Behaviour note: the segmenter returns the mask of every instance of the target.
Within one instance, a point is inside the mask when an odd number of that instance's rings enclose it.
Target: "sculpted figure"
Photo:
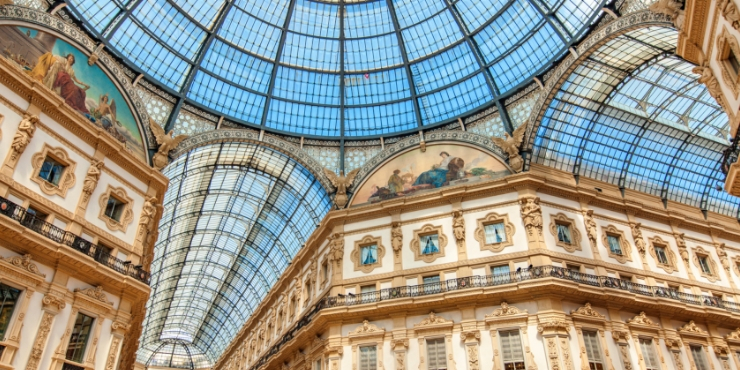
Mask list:
[[[718,0],[718,7],[720,11],[727,21],[732,24],[733,28],[740,31],[740,13],[737,7],[734,3],[734,0]]]
[[[391,235],[391,239],[392,247],[394,251],[397,255],[402,250],[403,242],[403,238],[401,229],[399,221],[392,224]]]
[[[359,168],[356,169],[350,172],[345,177],[343,171],[342,171],[338,177],[333,171],[324,168],[324,172],[329,179],[332,184],[336,189],[335,200],[334,198],[335,203],[339,209],[343,208],[347,205],[348,198],[346,194],[348,188],[352,186],[353,182],[359,171]]]
[[[530,197],[528,198],[520,199],[522,217],[526,228],[531,232],[532,227],[536,229],[541,233],[543,225],[541,210],[539,203],[540,200],[539,197]]]
[[[659,0],[651,5],[649,8],[652,12],[664,14],[670,17],[673,22],[676,29],[681,30],[683,26],[685,16],[684,14],[684,10],[681,9],[682,4],[675,0]]]
[[[636,246],[641,256],[645,257],[646,249],[646,243],[643,238],[640,227],[642,223],[630,223],[633,238]]]
[[[509,164],[515,172],[520,172],[523,167],[523,160],[519,153],[520,147],[522,143],[526,129],[526,125],[522,125],[514,131],[512,135],[505,133],[505,138],[501,138],[493,137],[492,140],[495,144],[508,154],[509,160]]]
[[[149,231],[149,226],[155,215],[156,211],[156,206],[154,205],[158,200],[154,197],[149,197],[144,203],[139,223],[140,227],[138,232],[143,235],[144,231]]]
[[[721,97],[722,94],[720,85],[717,79],[714,75],[711,69],[706,65],[703,65],[692,68],[692,72],[701,76],[696,80],[700,83],[704,84],[712,97],[721,105],[723,104]]]
[[[453,212],[453,231],[456,239],[459,244],[465,240],[465,222],[463,216],[462,211],[458,210]]]
[[[99,180],[101,174],[101,170],[104,164],[102,161],[93,160],[90,167],[87,172],[86,176],[83,183],[83,201],[87,201],[92,194],[96,187]]]
[[[173,137],[175,131],[171,130],[169,133],[165,133],[164,129],[152,119],[150,117],[150,126],[151,130],[154,135],[159,146],[157,152],[152,158],[153,165],[156,170],[160,170],[166,166],[169,161],[168,156],[170,151],[176,148],[183,140],[187,138],[187,135],[180,135]]]
[[[592,246],[596,246],[597,236],[597,225],[593,217],[593,210],[587,210],[584,215],[584,221],[586,228],[589,240],[591,241]]]
[[[13,139],[11,146],[13,150],[11,154],[11,159],[14,160],[18,158],[23,152],[33,137],[36,129],[36,124],[40,121],[38,116],[34,115],[24,114],[24,118],[19,124],[18,129]]]

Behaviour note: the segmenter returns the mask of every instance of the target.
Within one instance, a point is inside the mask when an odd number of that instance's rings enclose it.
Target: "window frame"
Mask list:
[[[474,234],[475,239],[479,242],[480,250],[483,251],[489,251],[493,253],[498,253],[503,251],[507,247],[515,245],[513,241],[516,230],[514,224],[510,222],[508,213],[502,215],[495,213],[489,213],[483,218],[477,220],[477,227]],[[503,223],[506,236],[506,240],[499,243],[488,243],[485,234],[485,226],[496,223]]]
[[[74,173],[76,168],[76,162],[72,160],[66,150],[62,147],[53,147],[44,142],[40,152],[35,153],[31,159],[31,165],[33,169],[31,173],[31,181],[39,185],[40,190],[47,195],[57,195],[65,199],[68,192],[76,183],[76,177]],[[55,184],[41,177],[40,174],[47,157],[63,166],[62,172],[59,177],[59,182]]]
[[[606,249],[608,257],[612,258],[623,264],[632,261],[631,252],[631,247],[625,236],[625,232],[613,225],[602,227],[602,243]],[[616,238],[620,248],[621,254],[614,253],[609,242],[610,237]]]
[[[109,184],[98,200],[98,204],[100,208],[98,218],[103,221],[110,230],[117,231],[127,232],[128,227],[133,221],[133,211],[132,209],[134,201],[127,193],[123,187],[114,187]],[[124,204],[124,208],[122,211],[120,221],[107,216],[106,212],[108,201],[111,196],[112,196]]]
[[[658,353],[656,350],[656,343],[654,338],[649,336],[638,336],[637,340],[637,344],[640,348],[640,352],[642,356],[642,361],[644,365],[646,370],[662,370],[661,367]],[[655,364],[649,364],[654,366],[649,366],[648,361],[650,358],[655,361]],[[648,349],[647,344],[643,345],[646,341],[650,341]],[[645,353],[646,348],[652,353]]]
[[[446,339],[444,335],[437,335],[435,336],[424,337],[424,345],[426,358],[427,370],[436,370],[447,369],[447,366],[443,367],[437,367],[431,368],[431,359],[429,353],[429,341],[441,341],[444,352],[442,358],[446,366],[447,360],[447,346]],[[435,362],[439,361],[439,355],[436,356]]]
[[[569,217],[564,213],[561,212],[555,215],[550,215],[550,231],[554,238],[556,245],[571,253],[582,250],[581,241],[582,237],[575,220]],[[558,226],[563,226],[567,228],[570,235],[571,242],[567,243],[559,240],[559,235]]]
[[[735,57],[736,61],[740,64],[740,46],[736,38],[722,25],[722,30],[716,40],[717,44],[716,45],[718,50],[716,59],[720,67],[722,77],[724,81],[730,88],[734,95],[734,98],[737,98],[740,91],[740,70],[735,70],[730,60],[729,59],[731,55]]]
[[[673,251],[669,242],[665,241],[659,236],[656,236],[648,239],[649,243],[649,251],[654,260],[656,265],[668,273],[672,273],[678,271],[677,260],[676,254]],[[662,248],[666,259],[666,263],[663,263],[660,259],[658,251],[658,248]]]
[[[366,235],[362,239],[355,241],[353,250],[350,254],[350,259],[354,264],[354,271],[360,271],[368,274],[377,268],[382,268],[383,264],[383,260],[386,253],[386,248],[383,246],[381,237],[374,237],[370,235]],[[377,260],[371,264],[362,264],[360,260],[361,259],[362,251],[361,253],[363,247],[371,246],[376,244],[377,250]]]
[[[711,253],[707,250],[700,246],[696,246],[698,247],[693,248],[693,259],[694,263],[697,268],[700,275],[708,280],[713,283],[720,280],[719,271],[718,267]],[[701,262],[703,257],[710,272],[705,271],[703,267]]]
[[[445,253],[448,242],[448,238],[445,234],[442,225],[436,226],[429,224],[425,224],[419,229],[413,231],[413,237],[409,245],[410,248],[414,255],[414,261],[423,261],[430,264],[439,258],[445,257]],[[421,238],[424,236],[432,235],[436,234],[438,238],[437,252],[425,254],[423,252],[423,247],[421,243]]]
[[[85,312],[77,311],[73,318],[69,337],[66,344],[66,348],[64,356],[64,360],[77,364],[84,364],[86,359],[86,354],[90,347],[90,338],[94,335],[95,327],[99,318],[94,315],[91,315]],[[72,339],[75,333],[74,331],[77,326],[77,322],[80,315],[90,319],[88,326],[88,329],[81,352],[73,350],[72,355],[73,357],[77,354],[79,354],[79,360],[70,357],[70,348],[73,344]],[[84,325],[83,321],[82,325]]]

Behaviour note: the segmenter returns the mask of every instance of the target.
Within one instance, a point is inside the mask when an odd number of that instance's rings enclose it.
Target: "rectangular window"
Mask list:
[[[735,75],[739,75],[737,74],[740,73],[740,63],[732,50],[730,50],[727,60],[727,61]]]
[[[377,245],[373,244],[374,245],[369,245],[360,247],[361,251],[360,255],[362,265],[369,265],[377,263],[377,257],[378,259],[377,250]]]
[[[709,370],[709,366],[702,346],[690,345],[690,349],[692,357],[696,366],[696,370]]]
[[[484,225],[486,244],[494,244],[501,243],[507,241],[504,223],[503,222],[495,223]]]
[[[664,246],[654,246],[655,251],[657,259],[660,264],[667,265],[669,264],[665,248]]]
[[[91,317],[78,312],[71,335],[68,347],[66,353],[66,359],[72,361],[79,363],[83,363],[84,359],[85,351],[94,319]]]
[[[447,369],[446,351],[445,346],[445,342],[444,338],[437,338],[433,339],[426,339],[427,348],[428,366],[428,370],[438,370]]]
[[[104,214],[111,219],[120,222],[121,217],[126,205],[127,204],[111,195],[108,200]]]
[[[29,206],[27,210],[27,214],[33,216],[37,219],[45,222],[48,217],[48,213],[43,212],[37,209],[32,206]]]
[[[438,283],[440,282],[440,278],[439,275],[434,275],[432,276],[427,276],[423,277],[423,284],[431,284]]]
[[[563,243],[570,244],[572,243],[571,232],[570,227],[571,226],[557,223],[556,222],[558,240]]]
[[[441,292],[441,288],[440,279],[439,275],[434,275],[432,276],[426,276],[422,278],[423,284],[424,284],[423,288],[424,292],[428,294],[432,294]]]
[[[4,284],[0,284],[0,340],[4,340],[5,335],[10,323],[12,316],[20,295],[20,290],[11,287]]]
[[[377,370],[377,351],[376,346],[361,346],[360,349],[359,370]]]
[[[98,243],[95,250],[95,260],[99,262],[106,262],[110,260],[112,256],[111,257],[112,252],[112,248],[106,246],[100,243]]]
[[[570,271],[580,273],[580,266],[578,265],[566,264],[566,268]]]
[[[439,253],[439,238],[437,232],[432,234],[422,235],[419,236],[420,240],[420,246],[422,250],[421,254],[427,255],[430,254]]]
[[[326,262],[325,261],[322,265],[322,271],[323,281],[327,281],[328,277],[328,263]]]
[[[652,339],[646,338],[639,338],[639,343],[640,347],[647,370],[660,370],[659,363],[654,348]]]
[[[492,266],[491,269],[491,273],[494,275],[502,275],[506,274],[507,276],[510,272],[510,268],[509,265],[501,265],[499,266]]]
[[[376,290],[376,286],[374,285],[367,285],[361,287],[361,293],[374,293]]]
[[[610,250],[613,254],[622,255],[622,251],[620,243],[620,238],[619,236],[611,235],[607,235],[607,239],[609,246]]]
[[[584,344],[586,349],[589,366],[591,370],[602,370],[604,369],[600,346],[598,337],[598,333],[594,331],[585,331],[584,329],[583,334]]]
[[[374,285],[368,285],[366,286],[361,286],[360,290],[361,294],[361,298],[362,302],[372,302],[375,300],[376,292],[376,286]]]
[[[65,166],[52,158],[47,156],[45,159],[38,176],[42,179],[56,186],[58,186],[62,175],[65,168]]]
[[[705,256],[699,255],[697,256],[699,264],[703,273],[712,275],[712,271],[709,264],[708,257],[709,256]]]
[[[512,330],[510,331],[503,331],[499,333],[504,370],[516,370],[525,369],[525,366],[520,334],[518,330]]]
[[[316,359],[314,366],[314,370],[320,370],[322,369],[321,365],[321,361],[319,358],[317,361]]]

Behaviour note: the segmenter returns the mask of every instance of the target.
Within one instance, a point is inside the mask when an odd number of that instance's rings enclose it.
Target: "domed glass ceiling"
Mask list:
[[[208,109],[235,121],[272,130],[306,136],[339,137],[370,137],[417,130],[421,127],[442,124],[506,97],[541,73],[566,52],[569,45],[579,39],[600,13],[604,0],[423,0],[327,1],[291,0],[69,0],[72,10],[108,47],[170,92],[201,108]]]

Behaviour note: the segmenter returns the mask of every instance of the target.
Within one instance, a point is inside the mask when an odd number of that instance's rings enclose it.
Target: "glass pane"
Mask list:
[[[66,353],[66,359],[75,362],[82,363],[84,359],[85,350],[94,319],[81,313],[77,315]]]
[[[360,347],[360,370],[376,370],[376,346],[366,346],[364,347]]]
[[[510,270],[509,265],[502,265],[500,266],[494,266],[491,268],[493,276],[494,275],[500,275],[504,274],[508,275],[510,272]]]
[[[0,294],[2,295],[0,305],[0,340],[3,340],[10,323],[18,298],[20,294],[20,290],[11,287],[4,284],[0,284]]]
[[[423,277],[423,282],[424,284],[428,284],[439,283],[440,281],[440,277],[437,275],[433,276],[431,276]]]
[[[566,225],[558,224],[556,224],[557,228],[558,239],[559,241],[564,243],[571,244],[571,236],[570,227]]]
[[[707,259],[709,258],[706,256],[698,256],[698,258],[702,271],[707,274],[711,274],[712,272]]]
[[[438,233],[433,233],[435,234],[423,235],[420,236],[420,245],[422,249],[422,254],[430,254],[439,253],[439,242]]]
[[[656,245],[655,250],[658,262],[662,264],[668,264],[668,261],[664,247],[657,247]]]
[[[697,369],[698,370],[709,370],[709,366],[708,366],[704,352],[703,347],[699,346],[690,346],[692,356]]]
[[[376,286],[374,285],[370,285],[366,286],[362,286],[361,289],[361,293],[372,293],[376,291]]]
[[[485,225],[484,227],[486,242],[486,244],[493,244],[507,241],[506,236],[505,228],[503,222],[498,222],[500,223],[496,223]]]
[[[39,177],[50,183],[54,185],[58,185],[62,174],[65,167],[63,165],[51,158],[47,157],[44,162],[39,172]]]
[[[361,263],[364,265],[368,265],[372,264],[377,263],[377,245],[370,245],[361,247]]]
[[[622,252],[620,244],[620,238],[617,236],[607,235],[607,238],[609,245],[610,250],[613,254],[622,255]]]

